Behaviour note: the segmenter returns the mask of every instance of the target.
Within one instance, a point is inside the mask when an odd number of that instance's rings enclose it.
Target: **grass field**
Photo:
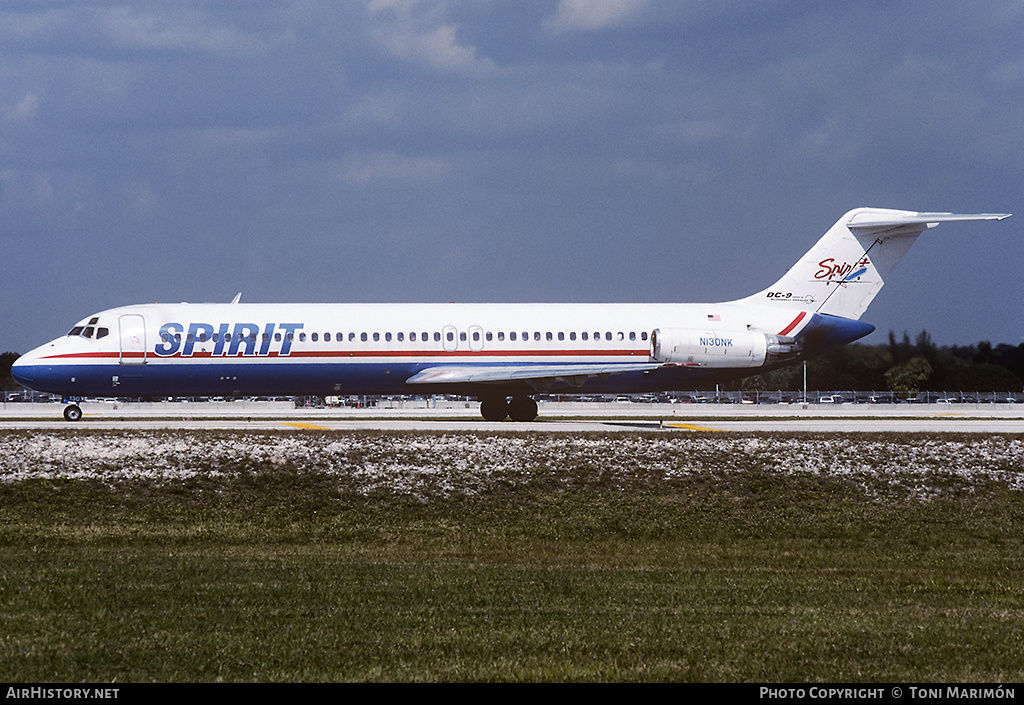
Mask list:
[[[9,682],[280,681],[500,681],[1021,682],[1024,674],[1024,436],[633,433],[577,436],[546,434],[88,432],[57,430],[42,432],[0,432],[0,680]]]

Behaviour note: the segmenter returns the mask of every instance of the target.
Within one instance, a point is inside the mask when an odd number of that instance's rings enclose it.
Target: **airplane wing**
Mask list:
[[[605,377],[616,373],[649,371],[662,367],[664,363],[631,363],[614,365],[605,364],[493,366],[442,366],[427,368],[406,380],[410,384],[441,384],[464,383],[496,384],[517,381],[532,383],[539,383],[560,381],[575,386],[580,386],[590,377]]]

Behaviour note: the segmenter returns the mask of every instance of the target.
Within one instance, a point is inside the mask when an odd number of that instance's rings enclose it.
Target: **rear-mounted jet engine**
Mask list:
[[[706,367],[756,367],[795,357],[800,349],[795,339],[787,336],[775,335],[752,331],[713,331],[679,328],[654,329],[651,336],[651,357],[658,362]]]

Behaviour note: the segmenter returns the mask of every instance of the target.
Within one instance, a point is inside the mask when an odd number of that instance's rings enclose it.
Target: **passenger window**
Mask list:
[[[306,339],[306,335],[304,332],[300,332],[299,337],[300,342],[304,342]]]
[[[414,342],[417,340],[417,336],[416,332],[410,332],[410,333],[409,337],[410,341]]]
[[[396,335],[397,342],[404,342],[404,333],[399,331]]]
[[[571,341],[575,341],[576,339],[576,333],[574,332],[570,332],[569,335],[569,340]]]
[[[546,331],[545,337],[547,341],[552,341],[553,337],[552,332],[548,331],[547,333]]]
[[[360,333],[360,338],[361,342],[367,342],[368,338],[368,334],[365,332]]]
[[[392,338],[392,334],[390,332],[386,332],[384,337],[386,342],[390,342]]]
[[[311,341],[314,342],[318,342],[319,336],[318,338],[318,334],[314,332],[314,333],[311,334]]]
[[[583,341],[587,341],[588,339],[588,333],[586,332],[582,332],[581,334],[581,338]]]
[[[441,338],[441,336],[440,332],[435,332],[434,335],[434,341],[436,342],[440,342]]]
[[[281,333],[275,333],[274,335],[274,339],[277,343],[281,341]],[[216,342],[217,338],[217,334],[214,334],[214,342]]]
[[[513,331],[514,332],[510,332],[509,337],[511,341],[516,341],[517,339],[517,333]]]
[[[379,342],[380,338],[380,334],[378,332],[374,332],[373,335],[373,341],[375,342]]]
[[[505,336],[504,332],[498,332],[497,335],[497,340],[500,341],[504,341],[505,337]]]
[[[323,339],[326,343],[331,341],[331,334],[328,332],[324,334]]]

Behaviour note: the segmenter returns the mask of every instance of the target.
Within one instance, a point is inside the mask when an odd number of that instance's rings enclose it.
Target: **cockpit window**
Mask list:
[[[76,336],[99,339],[106,337],[109,333],[109,329],[105,327],[98,327],[94,325],[98,321],[98,317],[92,317],[87,325],[79,325],[72,328],[67,335],[69,337]]]

